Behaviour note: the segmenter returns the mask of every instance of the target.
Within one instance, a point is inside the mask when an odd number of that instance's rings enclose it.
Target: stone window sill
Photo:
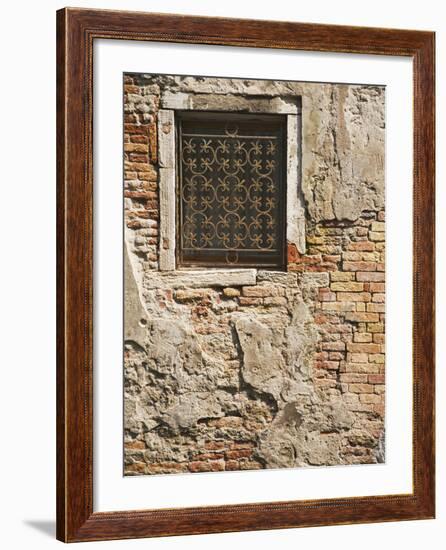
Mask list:
[[[153,272],[147,275],[144,283],[147,289],[166,288],[195,288],[218,287],[245,286],[255,285],[257,281],[257,269],[248,268],[236,269],[215,269],[208,268],[200,270],[181,270]]]

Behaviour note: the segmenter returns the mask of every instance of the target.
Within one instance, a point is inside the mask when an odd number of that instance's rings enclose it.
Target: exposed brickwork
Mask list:
[[[330,266],[330,282],[328,286],[319,290],[315,308],[315,321],[319,327],[320,340],[314,364],[315,370],[315,385],[327,392],[340,393],[348,409],[358,415],[354,426],[361,430],[366,429],[373,433],[380,433],[384,414],[385,324],[384,306],[375,312],[374,302],[384,303],[384,263],[385,259],[384,240],[385,222],[376,220],[384,220],[384,211],[365,213],[356,223],[342,226],[319,225],[308,235],[309,254],[320,255],[321,263],[313,269],[320,269],[328,251],[335,268]],[[348,437],[348,444],[341,454],[351,462],[368,462],[373,460],[373,445],[364,439]],[[302,262],[297,262],[296,268],[300,268]],[[368,282],[376,280],[383,282]]]
[[[253,469],[294,466],[369,463],[383,461],[385,378],[385,217],[382,205],[375,210],[366,208],[354,220],[308,219],[305,254],[300,254],[294,245],[287,245],[287,273],[258,272],[257,284],[206,288],[151,288],[144,281],[159,269],[159,210],[157,120],[161,90],[157,79],[125,75],[124,180],[126,242],[149,320],[146,342],[126,342],[125,359],[125,474],[130,475]],[[270,362],[272,373],[263,372]]]
[[[143,264],[151,269],[158,269],[158,243],[159,209],[156,131],[156,113],[159,107],[159,88],[155,86],[136,86],[130,76],[124,76],[124,203],[126,228],[132,231],[127,233],[134,253],[141,261],[141,270]]]

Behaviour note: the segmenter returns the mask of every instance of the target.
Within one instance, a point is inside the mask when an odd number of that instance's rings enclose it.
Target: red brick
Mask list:
[[[378,365],[366,363],[347,363],[340,368],[340,372],[354,373],[369,374],[379,374],[379,369]]]
[[[384,331],[384,324],[382,323],[369,323],[367,326],[367,330],[372,333],[383,333]]]
[[[130,162],[140,163],[146,163],[148,159],[146,154],[136,153],[134,152],[129,154],[129,158]]]
[[[366,292],[337,292],[337,297],[338,301],[353,302],[369,302],[371,299],[371,294]]]
[[[288,243],[287,248],[287,257],[288,263],[296,263],[299,259],[299,254],[295,245],[290,243]]]
[[[124,145],[124,151],[129,152],[144,153],[148,152],[148,145],[143,143],[129,143]]]
[[[190,472],[206,472],[211,471],[211,465],[209,462],[203,461],[193,461],[188,464],[188,468]]]
[[[124,124],[124,132],[130,134],[146,134],[148,130],[148,125],[125,124]]]
[[[316,379],[315,381],[315,385],[322,389],[334,388],[337,386],[337,382],[334,380],[320,379]]]
[[[352,362],[355,363],[368,363],[368,359],[369,357],[367,353],[349,353],[347,357],[347,360]]]
[[[385,304],[383,303],[368,303],[367,306],[367,310],[368,312],[383,313],[385,312]]]
[[[332,319],[330,324],[325,327],[325,331],[328,333],[332,334],[339,333],[339,335],[344,334],[348,334],[352,332],[352,327],[348,324],[343,324],[341,325],[337,324],[341,322],[339,318],[335,319]]]
[[[361,394],[360,397],[360,401],[364,403],[374,404],[383,402],[382,401],[382,397],[381,399],[380,395],[374,394]]]
[[[238,416],[228,416],[222,418],[214,419],[210,420],[208,424],[213,427],[222,428],[235,428],[240,427],[243,423],[243,418]]]
[[[140,171],[142,172],[138,172],[138,179],[145,181],[157,181],[157,175],[156,171]]]
[[[263,299],[261,298],[244,297],[240,297],[239,300],[240,305],[244,306],[259,305],[263,305]]]
[[[130,84],[125,84],[124,88],[124,92],[126,93],[135,94],[140,94],[140,89],[138,86]],[[133,78],[132,81],[133,83]]]
[[[349,373],[345,374],[340,374],[340,378],[341,382],[350,383],[367,383],[368,379],[368,375],[367,374],[355,373]]]
[[[352,353],[381,353],[381,344],[358,344],[351,342],[350,341],[347,345],[347,350]]]
[[[337,341],[339,342],[326,342],[322,343],[322,350],[339,351],[344,351],[345,349],[345,342],[341,342]]]
[[[137,177],[137,172],[131,171],[128,171],[124,172],[124,179],[127,180],[135,180]]]
[[[318,299],[321,301],[336,301],[336,294],[333,292],[328,288],[320,288],[318,294]]]
[[[339,262],[341,258],[340,255],[328,255],[326,254],[322,256],[322,260],[325,262],[331,263],[335,263]]]
[[[339,368],[339,362],[337,361],[325,361],[319,362],[319,361],[315,363],[315,368],[330,370],[338,370]]]
[[[254,443],[251,441],[233,441],[235,442],[231,442],[230,447],[232,449],[251,449],[254,447]]]
[[[132,134],[130,137],[130,139],[131,143],[142,144],[148,144],[149,139],[147,135],[136,134]]]
[[[385,355],[381,353],[382,354],[370,354],[369,357],[369,362],[374,363],[381,364],[385,364]]]
[[[385,375],[383,374],[372,374],[368,375],[368,382],[372,384],[384,384],[385,382]]]
[[[374,251],[375,249],[375,244],[371,242],[367,241],[360,241],[358,242],[353,242],[349,244],[347,248],[348,250],[357,251]]]
[[[158,161],[158,154],[157,131],[157,124],[153,123],[149,125],[148,130],[149,158],[152,163],[156,164]]]
[[[188,290],[177,290],[175,293],[175,300],[179,302],[187,302],[197,300],[209,299],[209,291],[201,289],[192,289]]]
[[[364,284],[358,282],[348,281],[346,282],[332,282],[330,288],[332,291],[345,292],[362,292],[364,289]]]
[[[153,199],[157,199],[157,194],[153,191],[125,191],[123,195],[127,198],[146,200]]]
[[[227,443],[222,441],[210,441],[205,443],[204,447],[209,450],[219,450],[224,449],[227,445]]]
[[[383,283],[370,283],[370,287],[369,287],[371,292],[384,292],[385,290],[385,284]]]
[[[242,458],[249,457],[252,455],[252,449],[241,449],[237,450],[232,450],[226,451],[225,455],[227,459],[238,459]]]
[[[345,252],[342,254],[343,260],[353,262],[360,261],[364,258],[362,258],[362,254],[359,252]]]
[[[146,445],[144,441],[134,440],[135,441],[127,442],[125,444],[125,448],[131,450],[142,450],[146,449]]]
[[[355,313],[347,313],[345,318],[347,321],[360,322],[378,322],[379,320],[379,315],[376,313],[357,312]]]
[[[178,472],[185,471],[188,465],[175,462],[161,462],[159,463],[152,463],[146,466],[146,473],[150,472],[151,473],[161,473]]]
[[[242,288],[242,295],[248,297],[258,297],[277,296],[279,293],[279,289],[272,286],[263,286],[259,285],[257,286],[246,286]]]
[[[224,458],[224,454],[222,453],[214,452],[216,453],[206,453],[198,454],[194,456],[194,460],[199,461],[211,460],[215,460]]]
[[[316,314],[314,317],[314,322],[317,324],[323,324],[327,322],[328,321],[328,317],[326,315],[320,314]]]
[[[374,262],[370,262],[360,261],[354,262],[344,261],[343,264],[343,269],[346,271],[359,271],[361,272],[376,271],[376,263]]]
[[[231,471],[236,470],[240,470],[240,462],[236,460],[227,460],[225,464],[225,469]]]
[[[372,343],[347,343],[347,349],[349,352],[356,353],[380,353],[381,351],[381,345]]]
[[[330,274],[330,278],[332,282],[345,282],[352,281],[353,278],[354,280],[354,273],[348,272],[343,272],[337,271]]]
[[[355,333],[353,337],[354,342],[363,343],[368,343],[372,342],[372,334],[364,333]]]
[[[138,122],[138,116],[135,114],[129,114],[129,113],[124,116],[124,123],[128,123],[133,124]],[[124,134],[128,137],[128,133]]]
[[[136,230],[136,229],[140,229],[144,227],[145,227],[144,222],[143,220],[139,220],[133,219],[135,220],[129,220],[126,225],[127,225],[128,228]]]
[[[384,404],[374,404],[373,406],[373,410],[380,416],[382,417],[384,416],[385,408]]]

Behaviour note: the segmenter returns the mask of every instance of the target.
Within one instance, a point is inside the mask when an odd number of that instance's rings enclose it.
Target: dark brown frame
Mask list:
[[[266,529],[433,518],[435,509],[434,442],[434,51],[435,36],[432,32],[170,15],[66,8],[57,12],[57,194],[57,537],[65,542]],[[93,401],[92,388],[93,366],[92,350],[93,342],[93,265],[92,95],[93,41],[98,38],[226,45],[334,52],[407,56],[413,58],[414,76],[414,253],[413,390],[414,402],[413,425],[413,494],[172,509],[111,512],[93,512]]]

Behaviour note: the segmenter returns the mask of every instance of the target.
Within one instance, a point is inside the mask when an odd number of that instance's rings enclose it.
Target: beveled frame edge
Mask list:
[[[176,535],[433,518],[435,513],[434,400],[434,120],[434,68],[435,34],[431,32],[158,14],[65,8],[57,12],[57,539],[68,542]],[[144,40],[291,49],[316,51],[409,56],[414,60],[414,253],[413,391],[414,399],[413,435],[413,494],[172,509],[93,513],[93,396],[92,392],[93,300],[93,269],[92,95],[93,41],[97,38]]]

